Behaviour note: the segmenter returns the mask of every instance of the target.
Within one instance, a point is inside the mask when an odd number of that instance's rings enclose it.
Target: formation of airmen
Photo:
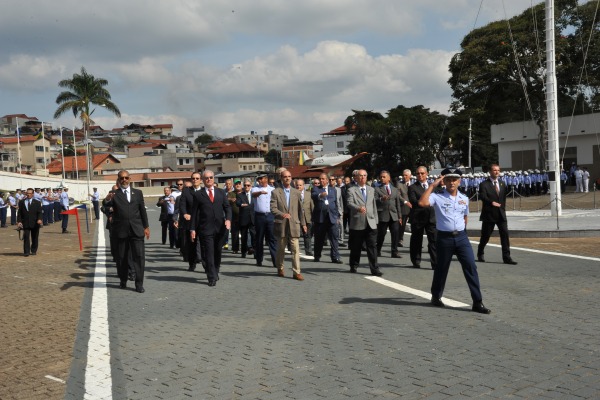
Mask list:
[[[59,222],[63,220],[63,216],[61,215],[61,211],[68,209],[70,201],[68,194],[68,186],[53,188],[35,188],[33,198],[41,203],[43,212],[42,226],[46,226],[55,222]],[[10,225],[17,225],[17,214],[19,202],[26,197],[26,189],[17,189],[14,191],[10,191],[6,198],[0,194],[0,208],[4,205],[4,212],[0,212],[0,219],[4,228],[8,226],[6,219],[8,216],[8,211],[10,211]],[[66,224],[63,228],[63,233],[67,233]]]
[[[532,169],[527,170],[509,171],[500,172],[500,179],[509,189],[509,195],[513,194],[525,197],[545,195],[549,193],[549,176],[547,170]],[[478,194],[479,187],[482,182],[489,178],[490,174],[485,172],[476,172],[462,175],[460,183],[459,191],[471,198]],[[568,176],[564,169],[560,176],[561,184],[561,191],[564,192],[568,181]],[[440,176],[429,174],[427,180],[430,185]],[[417,180],[412,175],[410,185]],[[403,178],[399,176],[399,181],[405,183]]]

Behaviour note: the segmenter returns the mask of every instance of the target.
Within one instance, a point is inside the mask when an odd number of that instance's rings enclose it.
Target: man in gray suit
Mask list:
[[[300,270],[299,239],[301,232],[306,233],[307,229],[305,220],[300,191],[291,186],[291,173],[284,169],[280,174],[282,186],[277,188],[271,193],[270,206],[271,212],[274,216],[274,236],[278,239],[278,244],[275,261],[275,265],[278,271],[278,276],[284,277],[284,259],[286,244],[290,244],[292,256],[292,262],[293,278],[300,281],[304,280]]]
[[[352,187],[348,191],[348,207],[350,214],[349,224],[350,226],[350,237],[349,241],[350,251],[350,273],[356,273],[360,262],[361,249],[363,241],[366,243],[367,253],[371,274],[377,276],[383,276],[377,262],[377,227],[378,221],[377,208],[374,188],[366,185],[367,177],[367,172],[364,170],[360,170],[357,175],[357,185]]]
[[[314,208],[314,204],[312,199],[310,190],[305,190],[305,183],[303,179],[295,179],[295,188],[300,191],[301,199],[307,228],[306,232],[302,234],[304,241],[304,251],[307,256],[312,256],[312,215]]]
[[[377,207],[378,219],[377,250],[378,257],[381,256],[381,250],[389,227],[391,235],[391,254],[392,258],[401,258],[398,248],[398,237],[400,225],[403,223],[400,211],[401,207],[401,199],[398,191],[391,183],[391,177],[388,171],[383,170],[380,174],[380,179],[381,185],[375,188],[375,195]]]
[[[396,187],[399,191],[402,205],[401,206],[402,224],[399,230],[398,247],[403,247],[403,240],[406,227],[408,223],[408,219],[412,206],[409,200],[408,193],[408,186],[410,185],[411,181],[412,174],[410,169],[405,169],[402,176],[404,182],[398,181]]]

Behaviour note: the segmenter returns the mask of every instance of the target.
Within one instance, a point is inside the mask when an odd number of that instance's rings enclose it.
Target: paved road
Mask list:
[[[600,340],[598,335],[600,274],[599,259],[581,259],[513,250],[518,267],[491,262],[479,265],[485,303],[492,311],[491,316],[471,313],[469,293],[458,263],[453,262],[444,297],[469,305],[439,309],[428,306],[432,270],[410,268],[407,253],[402,259],[380,258],[384,279],[425,293],[400,291],[369,279],[368,268],[361,268],[358,274],[348,274],[348,266],[303,260],[304,283],[292,280],[290,267],[285,278],[277,277],[273,268],[255,266],[252,260],[225,253],[221,278],[216,288],[207,287],[204,273],[187,271],[175,251],[159,243],[158,213],[150,209],[152,237],[147,246],[146,294],[119,290],[115,269],[107,262],[106,286],[102,283],[105,251],[100,243],[95,287],[84,296],[71,373],[67,382],[66,399],[83,398],[86,390],[89,398],[142,399],[256,399],[483,398],[598,398],[600,394]],[[486,248],[487,260],[501,260],[499,247]],[[105,303],[108,317],[103,317],[100,306]],[[341,251],[347,263],[348,249]]]

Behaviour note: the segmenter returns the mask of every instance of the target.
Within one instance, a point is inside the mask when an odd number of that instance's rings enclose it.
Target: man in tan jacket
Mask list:
[[[278,271],[278,276],[285,277],[283,264],[286,246],[289,242],[291,245],[293,278],[300,281],[304,280],[300,270],[299,239],[301,232],[307,232],[300,191],[291,186],[292,177],[290,172],[286,170],[280,173],[282,185],[283,186],[272,191],[270,204],[271,212],[274,216],[274,235],[278,242],[277,250],[275,260],[275,264]]]

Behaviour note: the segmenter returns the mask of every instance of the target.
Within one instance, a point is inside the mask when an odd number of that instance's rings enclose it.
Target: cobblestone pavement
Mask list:
[[[425,292],[425,299],[414,292],[399,291],[366,279],[369,269],[362,267],[357,274],[350,274],[346,265],[301,261],[305,282],[292,281],[290,267],[285,278],[277,278],[274,268],[258,267],[250,260],[225,252],[221,278],[216,288],[207,287],[204,273],[189,273],[175,251],[159,243],[158,213],[151,208],[152,236],[147,245],[146,293],[140,295],[131,290],[119,290],[115,268],[107,268],[108,319],[112,392],[107,397],[118,399],[224,399],[469,398],[597,398],[600,394],[600,345],[597,333],[599,276],[599,261],[513,250],[518,266],[502,265],[499,247],[486,248],[487,263],[479,265],[485,305],[492,309],[492,315],[477,315],[465,307],[438,309],[428,306],[431,270],[409,268],[408,249],[402,247],[403,259],[392,259],[387,246],[380,261],[385,279]],[[3,324],[0,333],[7,350],[0,357],[0,399],[84,398],[88,343],[92,292],[91,283],[96,249],[91,236],[86,236],[86,252],[79,252],[77,243],[66,241],[55,226],[43,229],[45,248],[34,259],[49,265],[25,265],[13,230],[0,230],[3,246],[0,273]],[[469,294],[458,263],[453,262],[444,297],[470,304]],[[343,260],[347,263],[348,249],[342,249]],[[66,380],[62,383],[45,376]]]

